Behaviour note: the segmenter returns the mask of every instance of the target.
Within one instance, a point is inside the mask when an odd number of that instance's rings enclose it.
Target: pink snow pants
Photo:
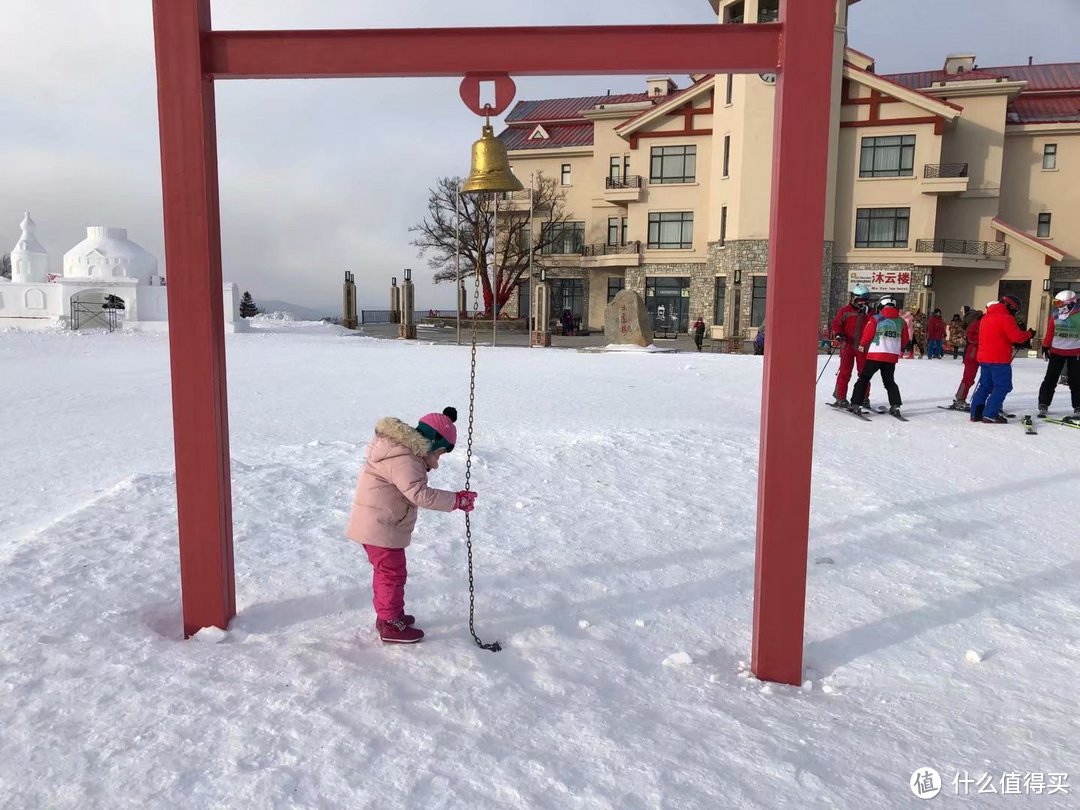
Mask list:
[[[363,544],[373,569],[373,603],[378,619],[382,621],[393,621],[399,619],[404,613],[404,593],[407,574],[405,550]]]

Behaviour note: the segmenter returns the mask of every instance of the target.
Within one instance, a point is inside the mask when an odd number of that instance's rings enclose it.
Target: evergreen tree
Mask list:
[[[12,276],[12,268],[9,254],[3,254],[0,258],[0,277],[6,278],[10,280]]]
[[[240,304],[240,313],[241,317],[246,318],[259,314],[260,310],[255,303],[251,295],[247,290],[243,292]]]

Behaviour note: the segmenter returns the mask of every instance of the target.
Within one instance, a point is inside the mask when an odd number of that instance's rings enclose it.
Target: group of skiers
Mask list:
[[[833,405],[859,415],[869,408],[870,381],[879,371],[889,399],[889,413],[900,418],[901,395],[895,380],[895,366],[902,356],[913,357],[914,346],[925,349],[925,358],[942,358],[944,338],[948,336],[956,358],[959,344],[964,342],[963,377],[950,408],[969,412],[971,422],[1006,423],[1002,410],[1005,397],[1012,389],[1012,362],[1019,347],[1028,346],[1037,332],[1033,329],[1023,330],[1016,320],[1023,303],[1011,293],[987,304],[986,313],[967,307],[947,325],[937,309],[928,320],[917,311],[901,313],[894,298],[887,295],[873,303],[868,289],[860,284],[853,289],[849,302],[838,311],[832,323],[832,346],[841,350]],[[1069,384],[1074,418],[1080,419],[1080,304],[1076,292],[1066,289],[1055,296],[1041,352],[1049,365],[1038,395],[1038,415],[1046,418],[1058,382]],[[850,401],[846,396],[854,367],[858,374]],[[979,381],[969,405],[967,397],[980,371]]]

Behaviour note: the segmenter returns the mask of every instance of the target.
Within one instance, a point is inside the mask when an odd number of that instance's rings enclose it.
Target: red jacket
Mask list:
[[[869,311],[863,312],[849,303],[842,307],[837,313],[831,327],[832,335],[843,335],[846,341],[853,346],[857,344],[863,332],[868,321],[874,320]]]
[[[988,307],[986,313],[981,320],[977,358],[978,363],[1007,364],[1012,362],[1015,344],[1028,342],[1034,332],[1020,330],[1014,317],[1003,304],[995,303]]]
[[[943,340],[946,335],[946,325],[944,319],[940,316],[934,315],[929,318],[927,325],[927,338],[930,340]]]
[[[877,318],[870,318],[863,331],[858,350],[867,352],[867,359],[887,363],[897,363],[903,350],[910,340],[910,335],[906,322],[901,318],[898,310],[894,307],[884,307]]]
[[[974,319],[968,326],[965,334],[966,342],[969,347],[975,346],[977,347],[979,340],[979,333],[981,321],[981,316]]]

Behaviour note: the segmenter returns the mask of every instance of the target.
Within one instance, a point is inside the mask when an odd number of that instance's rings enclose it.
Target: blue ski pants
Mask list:
[[[975,414],[977,408],[982,407],[982,414],[984,418],[994,418],[1001,413],[1005,398],[1012,389],[1012,367],[1010,363],[981,363],[979,382],[971,401],[971,413]]]

